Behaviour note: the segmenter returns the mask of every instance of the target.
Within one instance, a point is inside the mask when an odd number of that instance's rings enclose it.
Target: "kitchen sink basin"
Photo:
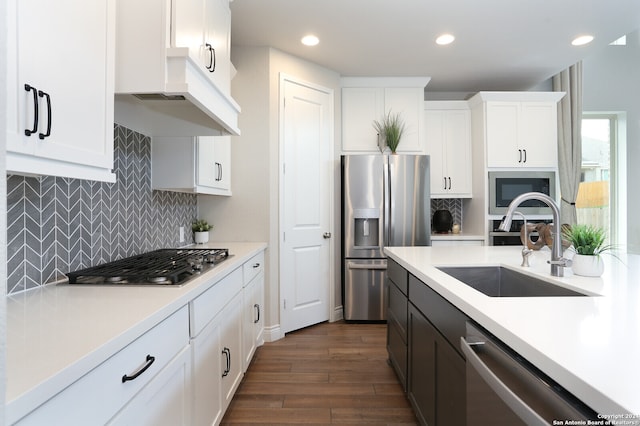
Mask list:
[[[438,267],[438,269],[480,292],[491,297],[548,297],[571,296],[585,296],[585,294],[580,293],[510,269],[498,266],[485,266],[480,267]]]

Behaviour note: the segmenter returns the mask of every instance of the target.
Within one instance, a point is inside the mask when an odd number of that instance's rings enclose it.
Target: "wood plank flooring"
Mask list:
[[[418,425],[417,420],[393,370],[387,363],[386,340],[386,324],[355,324],[339,322],[320,324],[288,334],[279,341],[268,343],[257,349],[252,362],[222,421],[222,425],[275,425],[298,424],[329,425]]]

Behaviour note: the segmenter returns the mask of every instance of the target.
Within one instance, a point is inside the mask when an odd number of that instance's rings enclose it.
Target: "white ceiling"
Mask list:
[[[473,92],[481,90],[527,90],[620,37],[640,28],[640,0],[235,0],[231,2],[232,18],[232,45],[271,46],[336,71],[344,76],[428,76],[432,79],[425,90],[443,92]],[[586,33],[592,34],[596,38],[589,46],[573,47],[570,43],[574,37]],[[436,46],[435,37],[444,32],[454,33],[456,41],[448,46]],[[320,45],[305,48],[300,42],[301,37],[312,32],[320,38]]]

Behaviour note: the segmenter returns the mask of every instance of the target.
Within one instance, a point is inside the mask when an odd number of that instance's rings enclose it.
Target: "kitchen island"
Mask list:
[[[468,316],[493,334],[593,409],[604,416],[615,415],[629,415],[631,424],[639,424],[640,406],[640,310],[640,255],[621,255],[619,260],[611,256],[604,256],[605,270],[603,277],[593,278],[575,276],[570,269],[565,269],[565,277],[551,277],[549,265],[545,262],[551,257],[548,248],[533,253],[530,259],[531,268],[521,268],[521,247],[511,246],[459,247],[392,247],[384,249],[388,256]],[[498,266],[499,264],[588,295],[584,297],[488,297],[439,270],[436,266]]]
[[[105,378],[97,367],[121,355],[136,367],[137,360],[123,351],[145,337],[143,351],[153,350],[165,356],[160,345],[175,340],[180,349],[186,366],[183,371],[188,375],[191,356],[189,345],[194,342],[194,325],[207,323],[199,319],[211,313],[210,305],[221,305],[226,298],[232,298],[226,278],[233,278],[233,291],[242,298],[247,272],[242,269],[254,270],[258,258],[263,263],[264,243],[212,243],[196,248],[213,248],[217,246],[228,248],[232,256],[212,269],[182,285],[170,286],[110,285],[74,285],[63,282],[47,285],[7,297],[7,367],[6,422],[11,425],[51,399],[74,391],[83,378],[93,375],[89,384],[89,393],[75,392],[81,398],[69,401],[57,397],[60,413],[89,411],[92,403],[112,406],[116,412],[127,401],[113,401],[118,396],[108,390],[114,382],[118,385],[125,382],[124,371],[114,375],[110,370]],[[101,423],[97,411],[87,413],[96,423]],[[153,369],[164,360],[158,355],[156,365],[149,369],[154,375]],[[128,383],[130,389],[137,384],[132,378]],[[49,420],[54,423],[58,420],[55,416]],[[254,308],[253,304],[248,307],[251,314]],[[80,424],[77,420],[65,424]],[[201,306],[209,309],[197,309]]]

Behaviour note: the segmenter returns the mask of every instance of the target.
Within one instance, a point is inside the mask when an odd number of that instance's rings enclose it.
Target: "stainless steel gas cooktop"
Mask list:
[[[202,249],[188,248],[186,249],[161,249],[137,255],[96,266],[67,273],[69,284],[134,285],[181,285],[205,271],[209,270],[230,257],[229,249]]]

